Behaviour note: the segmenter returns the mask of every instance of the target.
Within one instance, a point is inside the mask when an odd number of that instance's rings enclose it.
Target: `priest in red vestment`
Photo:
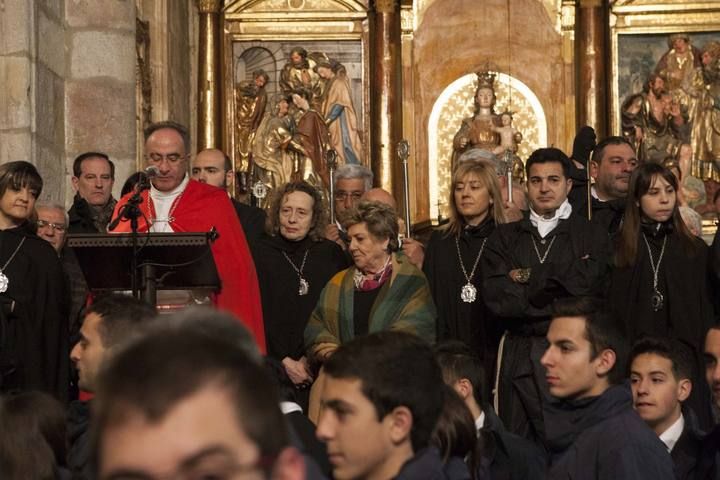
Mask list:
[[[145,129],[145,153],[148,165],[157,167],[157,175],[151,180],[151,188],[142,192],[142,201],[140,208],[143,214],[139,220],[139,232],[208,232],[214,227],[220,235],[211,248],[221,282],[221,289],[214,300],[218,308],[229,311],[238,317],[252,332],[261,351],[265,354],[265,338],[259,290],[255,268],[244,233],[229,198],[224,190],[190,179],[188,172],[189,135],[185,127],[174,122],[158,122]],[[130,221],[122,219],[112,233],[131,232]],[[133,193],[131,192],[117,203],[113,218],[117,216]]]

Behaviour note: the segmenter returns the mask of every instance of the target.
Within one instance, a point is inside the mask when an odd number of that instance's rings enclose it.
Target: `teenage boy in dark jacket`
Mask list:
[[[545,410],[548,444],[552,457],[547,479],[661,480],[673,478],[673,468],[670,456],[662,443],[633,409],[632,393],[628,384],[622,383],[624,374],[622,339],[607,316],[601,312],[598,304],[585,298],[556,304],[547,336],[549,345],[540,362],[545,368],[549,392],[556,400],[549,403]]]

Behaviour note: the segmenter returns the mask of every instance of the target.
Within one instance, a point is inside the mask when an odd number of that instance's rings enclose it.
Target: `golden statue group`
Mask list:
[[[523,139],[522,135],[512,124],[513,120],[512,112],[506,111],[499,113],[495,112],[496,95],[495,90],[495,74],[489,71],[482,71],[477,73],[477,87],[474,99],[474,116],[463,119],[461,126],[453,140],[452,171],[464,161],[473,160],[479,160],[491,163],[501,180],[503,196],[507,198],[507,181],[508,177],[512,179],[513,189],[519,195],[513,195],[513,200],[523,208],[524,196],[521,185],[524,180],[524,165],[522,161],[517,155],[518,145]]]
[[[351,96],[350,83],[343,65],[321,53],[308,54],[302,47],[294,47],[289,60],[281,72],[279,82],[280,92],[274,95],[268,104],[264,88],[268,78],[264,71],[253,72],[254,83],[242,82],[236,89],[237,132],[236,153],[239,169],[250,173],[254,197],[259,199],[259,206],[266,208],[275,188],[292,180],[304,180],[327,192],[330,180],[326,159],[327,152],[332,149],[336,152],[339,166],[346,163],[362,163],[364,156],[360,129]]]
[[[720,42],[710,41],[700,49],[692,45],[690,37],[685,34],[672,34],[668,40],[668,50],[660,59],[645,84],[642,92],[630,95],[621,103],[622,132],[635,146],[640,160],[660,163],[677,168],[682,177],[683,190],[690,205],[694,207],[705,202],[705,189],[702,181],[720,181]]]

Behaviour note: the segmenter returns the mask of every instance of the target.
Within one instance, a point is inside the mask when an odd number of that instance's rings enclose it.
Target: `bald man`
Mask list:
[[[402,249],[403,253],[407,256],[412,264],[421,270],[424,257],[424,247],[422,243],[408,237],[403,236],[401,240]],[[397,213],[397,203],[393,195],[381,188],[372,188],[362,195],[361,200],[378,202],[392,207]],[[401,236],[405,234],[405,221],[398,216],[399,229]]]
[[[234,173],[231,160],[225,153],[218,149],[207,149],[198,153],[193,162],[191,172],[194,180],[226,190],[232,181]],[[264,210],[240,202],[231,197],[232,201],[248,242],[253,243],[263,234],[266,216]]]

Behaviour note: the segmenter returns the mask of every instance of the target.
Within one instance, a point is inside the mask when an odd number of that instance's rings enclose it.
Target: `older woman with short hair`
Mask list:
[[[399,251],[397,215],[391,207],[375,202],[361,202],[355,210],[350,211],[343,222],[350,238],[349,252],[355,265],[335,275],[325,287],[305,329],[305,342],[309,360],[321,363],[327,358],[342,344],[357,336],[383,330],[402,330],[414,333],[430,342],[435,342],[436,312],[425,276]]]

